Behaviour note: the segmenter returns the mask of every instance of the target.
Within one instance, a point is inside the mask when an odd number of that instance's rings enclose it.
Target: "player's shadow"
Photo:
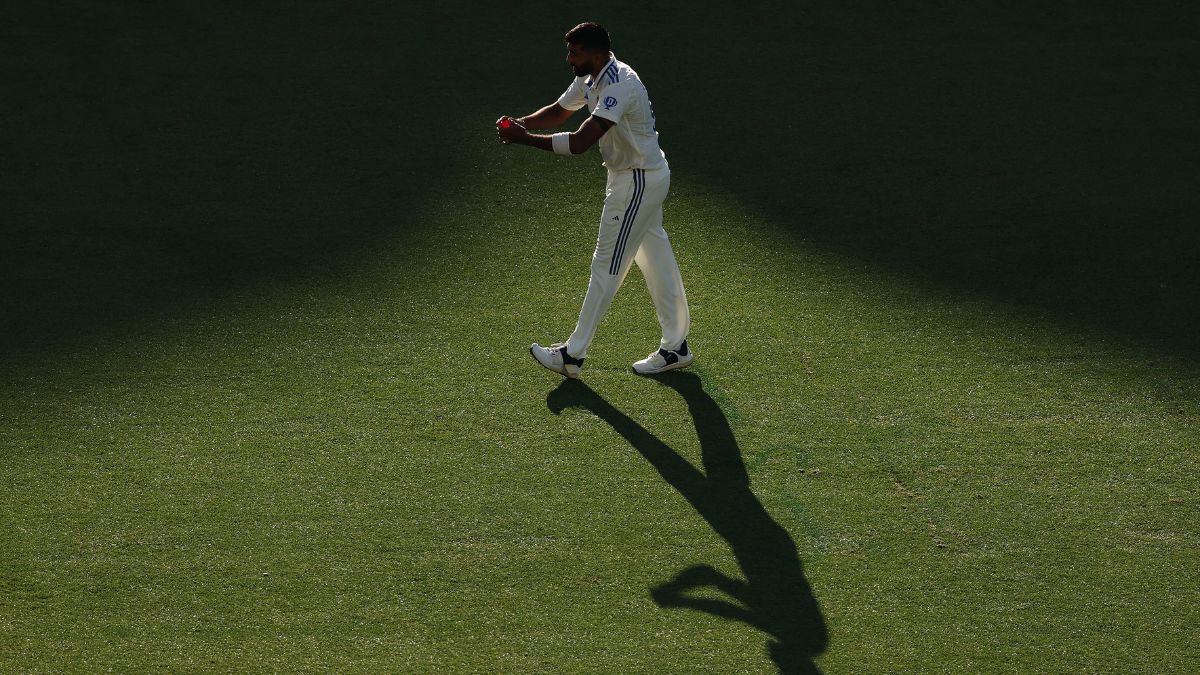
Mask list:
[[[548,394],[547,405],[556,415],[569,408],[587,409],[610,425],[653,465],[660,475],[677,490],[730,546],[745,578],[735,579],[707,565],[694,565],[675,574],[673,578],[650,590],[652,598],[661,607],[694,609],[749,624],[772,636],[767,650],[781,673],[819,672],[811,659],[825,650],[828,640],[826,624],[804,574],[795,543],[787,532],[770,516],[751,490],[739,447],[724,413],[694,374],[672,373],[654,379],[683,395],[699,436],[704,471],[698,469],[663,442],[579,380],[568,380]],[[707,588],[726,595],[729,600],[695,596],[690,593]]]

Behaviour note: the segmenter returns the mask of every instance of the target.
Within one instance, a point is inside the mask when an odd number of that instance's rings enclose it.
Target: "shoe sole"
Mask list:
[[[568,370],[566,366],[560,371],[548,366],[538,359],[534,352],[532,345],[528,350],[531,357],[541,366],[546,369],[564,376],[570,379],[579,379],[580,370],[578,367],[574,367],[575,371],[573,373]]]
[[[673,364],[669,364],[657,370],[645,372],[639,371],[635,368],[634,369],[635,373],[646,376],[659,374],[670,371],[689,367],[695,360],[694,358],[686,362],[677,362]]]

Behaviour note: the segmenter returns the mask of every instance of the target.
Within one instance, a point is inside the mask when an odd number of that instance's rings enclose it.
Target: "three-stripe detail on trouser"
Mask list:
[[[637,216],[638,209],[640,206],[645,187],[645,173],[643,169],[633,169],[633,178],[634,184],[631,198],[626,210],[618,236],[609,270],[610,275],[616,275],[620,269],[624,248]]]

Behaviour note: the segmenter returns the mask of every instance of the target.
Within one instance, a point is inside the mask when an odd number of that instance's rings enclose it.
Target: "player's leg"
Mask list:
[[[644,193],[644,185],[640,171],[610,173],[596,246],[591,265],[589,284],[575,329],[566,344],[568,355],[584,359],[599,322],[609,307],[628,270],[628,265],[614,265],[618,245],[627,233],[626,222],[633,223],[631,217],[636,211],[638,200]]]
[[[613,261],[610,265],[610,269],[623,278],[634,261],[636,252],[640,249],[648,232],[655,227],[661,230],[662,222],[662,205],[668,193],[670,181],[670,172],[665,170],[641,172],[642,189],[635,202],[636,207],[631,215],[632,219],[618,241]]]
[[[662,225],[662,207],[649,215],[650,223],[638,249],[635,260],[645,279],[650,292],[662,332],[661,350],[677,351],[686,340],[690,325],[690,314],[682,278],[666,232]]]
[[[680,272],[666,233],[662,226],[662,203],[669,188],[669,171],[662,171],[663,177],[657,181],[657,190],[653,193],[655,201],[646,205],[652,208],[645,213],[641,229],[634,258],[643,273],[653,300],[662,332],[660,347],[645,358],[634,363],[633,369],[640,374],[654,374],[689,366],[695,358],[686,341],[690,325],[690,315]]]

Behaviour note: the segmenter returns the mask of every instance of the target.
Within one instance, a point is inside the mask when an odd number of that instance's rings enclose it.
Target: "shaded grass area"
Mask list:
[[[1030,313],[937,270],[938,255],[911,269],[869,238],[823,232],[801,192],[772,183],[745,144],[722,142],[720,159],[745,177],[719,172],[692,90],[671,89],[703,75],[668,63],[653,42],[614,16],[619,54],[639,68],[650,84],[677,178],[667,213],[696,320],[700,391],[717,406],[698,426],[687,397],[626,369],[658,340],[644,287],[635,274],[613,304],[588,363],[586,396],[603,414],[547,408],[561,382],[534,369],[523,348],[568,334],[583,292],[602,186],[594,156],[575,161],[495,146],[489,122],[500,112],[516,112],[553,97],[564,83],[556,34],[579,18],[564,12],[534,19],[458,14],[428,24],[382,10],[238,14],[214,28],[229,46],[300,44],[275,69],[317,74],[313,91],[349,92],[349,101],[374,102],[372,91],[413,49],[437,50],[444,63],[423,60],[418,97],[401,83],[376,89],[393,106],[340,118],[355,123],[334,133],[336,114],[271,136],[299,147],[264,154],[261,189],[239,188],[254,173],[215,159],[206,182],[161,176],[138,199],[90,202],[92,211],[113,215],[111,238],[129,252],[120,277],[73,247],[63,202],[34,177],[5,177],[59,216],[29,225],[26,241],[66,253],[35,264],[13,254],[4,274],[23,285],[40,273],[50,280],[28,300],[7,299],[16,330],[0,390],[0,661],[5,669],[296,668],[343,670],[770,672],[782,662],[767,649],[787,622],[728,621],[747,600],[738,584],[755,580],[734,544],[644,452],[656,442],[705,469],[704,441],[725,420],[751,488],[740,503],[757,506],[793,546],[828,637],[797,631],[790,639],[824,671],[1025,670],[1194,671],[1198,597],[1191,575],[1200,548],[1195,491],[1198,376],[1185,350],[1146,348],[1164,323],[1130,340],[1108,334],[1109,319],[1061,326],[1059,308],[1099,306],[1099,295],[1068,293]],[[159,238],[137,209],[163,209],[160,192],[191,203],[197,184],[233,191],[224,209]],[[438,133],[402,134],[401,148],[376,139],[396,109],[422,115],[425,91],[446,91],[451,109],[438,109]],[[756,51],[778,48],[760,38],[753,11],[724,26]],[[292,160],[312,179],[275,190],[274,160]],[[138,35],[132,54],[164,55],[175,41]],[[252,68],[240,92],[260,91],[271,80]],[[495,77],[489,59],[504,57],[500,71],[529,72],[528,78]],[[693,609],[665,610],[671,588]],[[225,108],[182,130],[208,130]],[[683,25],[713,31],[712,23],[682,16]],[[317,95],[324,112],[336,111],[333,94]]]
[[[423,78],[417,65],[435,51],[446,72],[454,72],[463,57],[443,48],[438,28],[451,16],[426,9],[421,22],[408,12],[364,5],[351,14],[335,3],[192,7],[173,2],[135,7],[61,2],[53,6],[11,6],[3,10],[6,65],[0,133],[10,163],[0,183],[5,212],[0,260],[0,312],[7,318],[0,345],[5,355],[34,352],[190,301],[220,297],[256,281],[318,273],[334,254],[352,255],[386,234],[420,229],[415,207],[451,175],[442,140],[407,128],[454,88],[453,83]]]
[[[902,9],[838,3],[730,8],[608,7],[595,16],[613,27],[618,54],[636,64],[654,85],[665,146],[676,165],[711,182],[795,237],[907,275],[1043,310],[1073,325],[1097,327],[1195,357],[1200,285],[1197,230],[1197,137],[1187,113],[1200,99],[1188,67],[1199,50],[1186,5],[1169,3],[1134,9],[1120,3],[1068,3],[1051,9],[979,4]],[[139,9],[82,5],[6,8],[5,43],[13,59],[0,135],[15,162],[0,184],[7,208],[0,276],[9,325],[0,344],[6,353],[45,346],[189,297],[214,297],[252,281],[319,270],[332,254],[353,255],[389,232],[420,229],[415,210],[459,171],[464,139],[431,130],[548,100],[562,84],[560,24],[575,22],[574,11],[560,10],[529,17],[446,3],[419,11],[378,5],[317,4],[187,8],[172,3]],[[664,30],[679,42],[663,47]]]
[[[802,242],[827,247],[903,274],[1037,308],[1070,324],[1113,331],[1195,357],[1200,324],[1200,235],[1193,223],[1200,219],[1200,138],[1191,122],[1200,94],[1189,67],[1200,55],[1193,11],[1181,2],[1132,7],[1125,3],[1067,2],[1052,7],[991,3],[882,7],[875,3],[813,3],[738,7],[736,20],[729,13],[663,11],[657,22],[624,21],[619,52],[653,75],[657,99],[684,102],[659,112],[659,126],[674,164],[708,176],[715,190],[742,195],[747,205]],[[664,27],[688,40],[686,49],[649,49]]]

